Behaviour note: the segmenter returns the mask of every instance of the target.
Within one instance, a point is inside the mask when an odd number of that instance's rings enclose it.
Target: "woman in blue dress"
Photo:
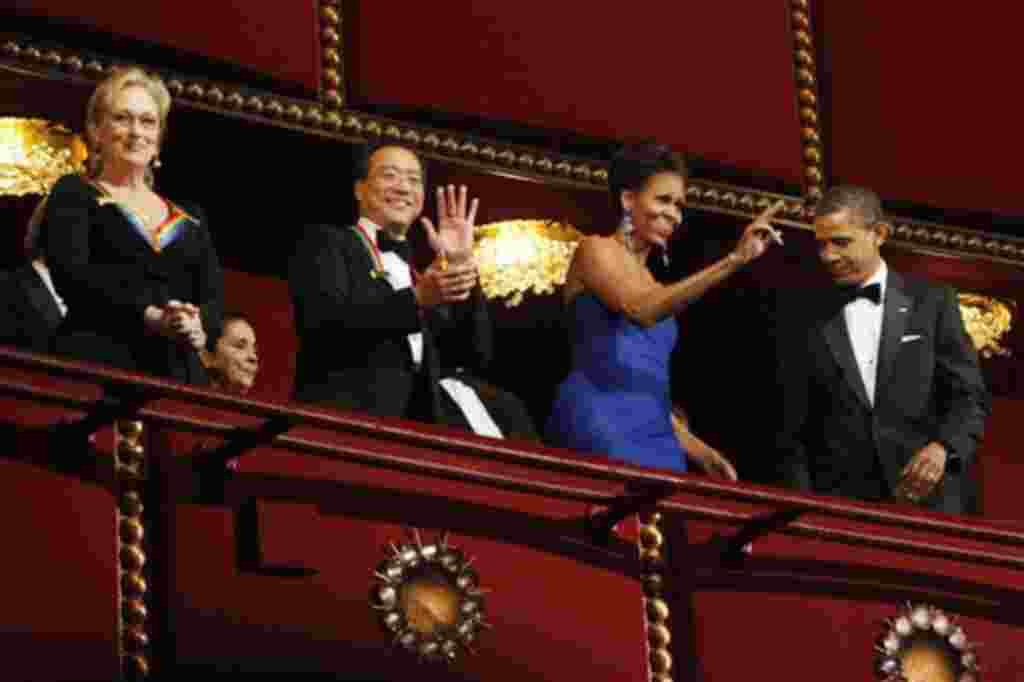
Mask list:
[[[763,254],[771,241],[782,241],[768,221],[782,206],[781,201],[768,209],[746,228],[735,249],[728,256],[679,282],[659,284],[646,265],[654,250],[665,250],[673,233],[680,225],[685,204],[686,166],[681,157],[662,145],[644,144],[624,148],[612,162],[609,183],[614,201],[621,213],[620,228],[612,235],[584,237],[576,250],[563,292],[571,313],[573,367],[558,389],[546,430],[547,440],[554,445],[606,455],[645,466],[686,471],[689,459],[706,473],[735,481],[737,472],[725,457],[692,435],[679,417],[673,414],[669,385],[669,361],[678,333],[675,315],[746,264]]]

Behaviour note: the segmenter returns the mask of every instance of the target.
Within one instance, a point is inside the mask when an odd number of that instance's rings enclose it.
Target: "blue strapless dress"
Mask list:
[[[611,312],[591,293],[577,295],[571,305],[573,332],[573,370],[559,386],[545,431],[546,439],[551,445],[604,454],[639,465],[686,471],[686,455],[672,428],[669,383],[671,352],[679,335],[676,320],[670,317],[651,327],[644,328],[620,314]]]

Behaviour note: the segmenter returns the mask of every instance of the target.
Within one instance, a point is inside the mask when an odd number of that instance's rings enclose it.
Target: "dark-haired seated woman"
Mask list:
[[[611,236],[589,236],[579,244],[569,270],[564,295],[571,312],[573,363],[571,372],[559,388],[545,431],[549,444],[598,453],[645,466],[686,471],[689,458],[706,473],[735,480],[734,467],[715,450],[699,442],[673,417],[669,386],[669,358],[679,333],[674,315],[764,252],[770,240],[779,238],[768,221],[781,206],[772,206],[746,228],[736,248],[725,258],[680,281],[667,284],[658,282],[646,265],[651,252],[666,250],[673,233],[682,224],[687,174],[684,160],[665,146],[645,144],[623,148],[613,161],[609,178],[613,200],[621,215],[620,228]]]
[[[230,393],[245,394],[252,388],[259,368],[258,352],[254,327],[247,317],[239,313],[228,312],[223,315],[223,333],[217,341],[212,351],[202,350],[201,357],[209,375],[212,387]]]
[[[157,164],[170,104],[170,95],[161,80],[136,68],[116,69],[97,87],[87,106],[86,135],[90,150],[89,171],[84,175],[67,175],[58,181],[49,195],[40,230],[41,244],[55,284],[70,309],[53,341],[56,352],[73,357],[198,385],[209,382],[197,352],[220,336],[223,289],[222,272],[205,222],[196,207],[175,205],[154,191],[152,170]]]

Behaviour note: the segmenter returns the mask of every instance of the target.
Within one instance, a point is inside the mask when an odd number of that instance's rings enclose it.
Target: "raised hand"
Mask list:
[[[779,200],[766,209],[746,227],[733,253],[740,265],[748,263],[763,255],[772,241],[782,246],[783,241],[780,233],[771,224],[771,220],[785,205],[783,200]]]
[[[429,242],[435,253],[442,261],[461,262],[469,260],[472,256],[474,237],[475,220],[480,201],[475,198],[469,201],[467,188],[464,184],[457,189],[454,185],[438,186],[437,193],[438,225],[436,230],[430,219],[425,217],[421,218]]]
[[[472,290],[476,285],[478,275],[476,265],[470,261],[443,266],[439,261],[432,264],[418,276],[416,281],[415,294],[418,303],[422,306],[428,307],[446,303],[456,303],[468,299]]]

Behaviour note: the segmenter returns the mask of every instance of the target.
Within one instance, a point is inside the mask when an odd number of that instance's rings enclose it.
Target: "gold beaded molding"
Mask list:
[[[322,54],[322,68],[320,88],[320,99],[329,110],[339,110],[344,106],[346,99],[342,31],[342,21],[340,0],[320,0],[320,9],[321,31],[320,35]]]
[[[323,102],[284,97],[225,84],[190,78],[181,74],[160,72],[177,104],[230,114],[350,142],[378,139],[393,139],[417,148],[427,156],[501,172],[521,174],[584,188],[605,189],[608,175],[604,164],[563,155],[552,154],[536,148],[504,144],[499,141],[405,123],[343,108],[341,54],[338,46],[325,40],[324,60],[338,62],[335,69],[325,69],[323,85],[338,85],[322,89]],[[9,39],[0,44],[0,67],[6,62],[16,65],[20,73],[47,78],[75,77],[96,80],[102,78],[117,61],[46,46],[40,47],[24,40]],[[326,25],[331,22],[324,15],[337,16],[336,7],[326,2],[322,9],[323,33],[333,40],[339,31]]]
[[[663,554],[664,536],[658,526],[661,519],[660,512],[642,514],[639,533],[639,553],[641,561],[641,579],[643,588],[646,619],[647,646],[649,667],[649,678],[651,682],[672,682],[672,668],[673,662],[669,647],[671,640],[671,632],[668,624],[670,613],[667,601],[663,598],[664,586],[664,558]]]
[[[226,84],[214,83],[162,71],[176,104],[256,121],[350,143],[376,139],[392,139],[414,147],[425,156],[486,171],[532,176],[550,185],[606,191],[608,174],[607,163],[570,157],[539,148],[512,145],[460,133],[405,123],[344,108],[343,69],[340,36],[341,17],[336,0],[321,0],[325,66],[336,62],[333,75],[322,83],[321,102],[284,97]],[[1024,240],[958,227],[895,218],[890,245],[927,253],[938,253],[1024,266]],[[686,192],[692,208],[749,219],[780,198],[786,201],[781,224],[807,229],[813,220],[812,202],[822,183],[805,184],[805,197],[786,196],[693,177]],[[0,68],[11,67],[22,75],[52,79],[77,78],[95,80],[102,78],[117,61],[34,43],[22,37],[0,40]],[[805,181],[819,177],[822,154],[815,112],[814,127],[804,127],[804,161],[813,160],[817,174],[805,175]],[[816,113],[816,84],[811,49],[798,49],[797,79],[806,81],[814,100]],[[808,17],[805,0],[793,0],[793,14]],[[803,46],[810,37],[793,38]],[[803,24],[794,17],[794,27]],[[809,65],[798,65],[809,58]]]
[[[801,129],[803,194],[810,203],[816,202],[823,194],[824,175],[823,164],[824,155],[819,124],[819,102],[813,32],[810,13],[809,0],[792,0],[790,17],[794,52],[794,73],[796,88],[798,113]]]
[[[124,680],[146,679],[150,671],[150,640],[147,628],[148,611],[146,601],[148,588],[145,571],[146,562],[145,531],[143,520],[143,487],[146,476],[144,433],[142,421],[118,421],[115,425],[115,452],[114,463],[119,501],[117,511],[119,574],[119,616],[118,627],[120,659]]]

